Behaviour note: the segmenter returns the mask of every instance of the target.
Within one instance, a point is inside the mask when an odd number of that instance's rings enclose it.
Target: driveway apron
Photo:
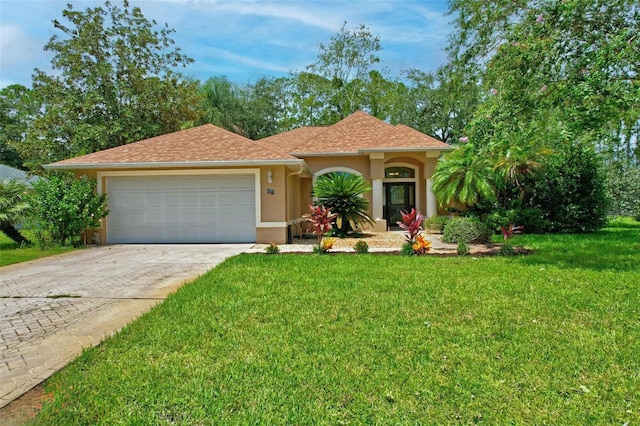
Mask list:
[[[96,345],[148,310],[184,284],[203,274],[227,258],[248,250],[253,244],[217,244],[213,245],[118,245],[88,248],[65,254],[0,268],[0,408],[5,406],[59,370],[81,353],[82,349]]]

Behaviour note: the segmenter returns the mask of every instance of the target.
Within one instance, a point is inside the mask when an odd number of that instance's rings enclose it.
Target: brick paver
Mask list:
[[[182,284],[204,273],[228,257],[247,250],[252,245],[129,245],[97,247],[0,268],[0,409],[40,383],[80,354],[83,348],[94,346],[161,301]]]

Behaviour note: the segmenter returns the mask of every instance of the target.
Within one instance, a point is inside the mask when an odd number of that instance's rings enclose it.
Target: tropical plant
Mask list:
[[[519,233],[520,233],[524,226],[514,226],[514,224],[509,224],[507,227],[503,226],[501,228],[501,232],[503,236],[504,241],[509,243],[514,234]]]
[[[319,246],[314,246],[314,253],[323,254],[325,254],[329,252],[333,247],[335,243],[335,238],[327,237],[321,237],[320,241],[318,245]]]
[[[33,208],[33,217],[38,237],[42,241],[50,241],[54,244],[80,246],[83,242],[81,234],[89,229],[99,228],[101,219],[108,215],[106,195],[96,194],[96,181],[85,176],[77,179],[66,175],[54,175],[49,178],[34,183],[33,187],[35,192],[32,200]]]
[[[317,249],[320,250],[322,246],[322,237],[333,228],[333,222],[337,215],[338,214],[332,213],[329,209],[322,205],[309,205],[310,213],[308,213],[303,216],[313,227],[313,232],[318,238],[318,242]]]
[[[17,180],[5,181],[0,180],[0,230],[8,237],[20,244],[29,243],[28,239],[23,236],[15,226],[23,221],[27,217],[31,210],[31,205],[27,196],[29,189],[25,184]]]
[[[482,200],[491,200],[495,198],[494,180],[495,176],[494,166],[484,153],[477,149],[473,144],[466,142],[455,150],[439,160],[432,177],[433,181],[433,190],[439,203],[444,206],[456,202],[471,208]]]
[[[421,254],[427,253],[431,247],[431,242],[422,234],[424,230],[422,226],[425,217],[413,207],[410,212],[404,211],[401,212],[402,220],[397,222],[400,227],[406,231],[405,237],[407,241],[403,246],[402,253],[406,255]]]
[[[319,177],[316,183],[313,187],[313,193],[317,200],[317,204],[325,206],[336,214],[336,227],[341,235],[345,236],[365,224],[374,224],[374,222],[366,212],[369,206],[368,200],[361,195],[371,191],[371,189],[367,182],[360,175],[334,172]]]
[[[400,228],[406,231],[405,237],[407,241],[414,242],[416,238],[420,233],[424,231],[422,224],[424,220],[424,216],[418,211],[413,207],[410,212],[404,211],[400,211],[402,220],[397,222]]]

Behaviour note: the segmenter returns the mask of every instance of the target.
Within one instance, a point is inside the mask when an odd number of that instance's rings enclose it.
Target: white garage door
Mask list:
[[[106,187],[109,203],[109,212],[107,224],[107,243],[213,243],[256,242],[255,188],[253,175],[202,175],[195,176],[108,177]]]

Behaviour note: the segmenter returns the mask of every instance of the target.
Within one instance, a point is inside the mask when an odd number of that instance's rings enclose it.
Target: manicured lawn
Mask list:
[[[448,424],[639,424],[640,416],[640,223],[618,222],[600,233],[583,236],[521,236],[515,241],[536,249],[536,254],[520,257],[450,258],[365,255],[242,255],[231,259],[189,285],[98,348],[86,351],[76,362],[53,377],[45,388],[55,396],[36,419],[36,424]]]
[[[33,260],[39,258],[67,252],[73,250],[71,247],[54,247],[43,250],[34,245],[26,246],[22,247],[6,236],[4,233],[0,232],[0,266],[3,266],[26,261]],[[26,238],[29,238],[28,233]]]

